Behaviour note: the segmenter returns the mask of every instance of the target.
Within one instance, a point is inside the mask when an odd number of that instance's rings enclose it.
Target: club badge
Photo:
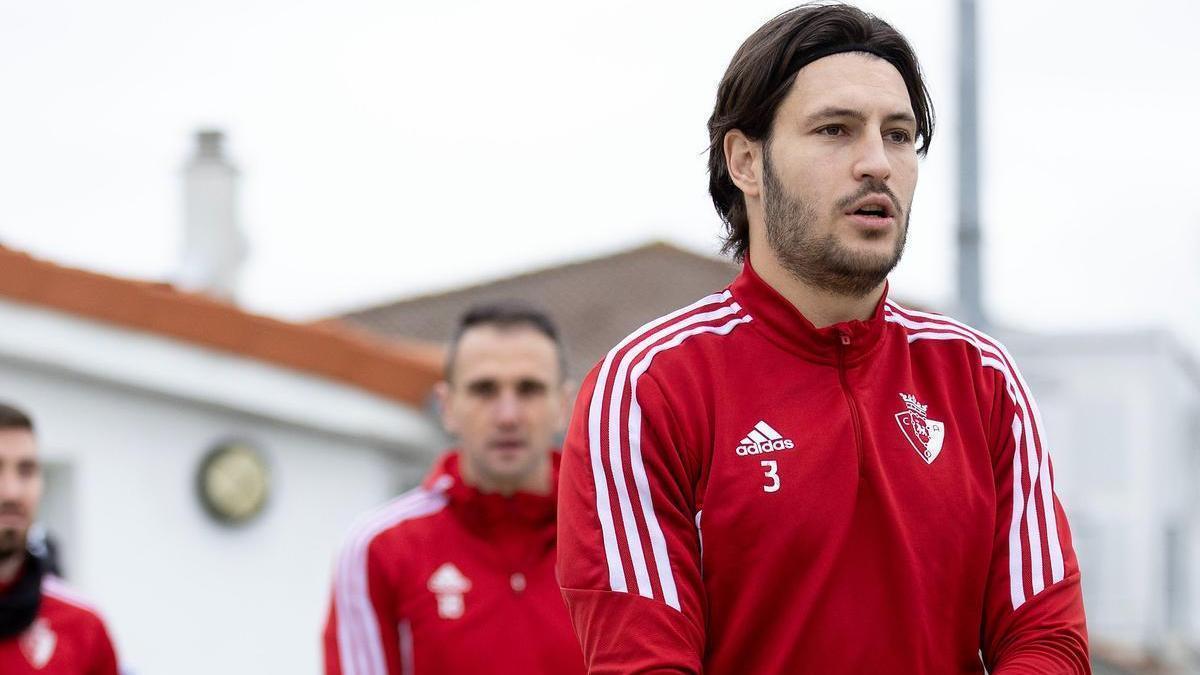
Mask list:
[[[927,405],[921,404],[914,395],[903,393],[899,394],[907,409],[896,414],[895,418],[903,434],[917,453],[927,464],[931,464],[940,454],[943,443],[945,427],[944,423],[927,417]]]
[[[20,636],[19,645],[22,653],[33,668],[39,670],[46,666],[53,656],[57,645],[57,635],[50,627],[48,622],[44,618],[39,618]]]
[[[470,580],[466,578],[456,566],[448,562],[442,565],[432,574],[427,583],[427,588],[436,596],[439,616],[444,619],[457,619],[463,616],[465,609],[465,601],[464,596],[472,587]]]

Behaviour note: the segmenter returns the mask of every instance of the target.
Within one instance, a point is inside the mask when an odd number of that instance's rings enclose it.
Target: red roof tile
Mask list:
[[[433,384],[440,378],[443,347],[414,340],[385,340],[361,330],[331,322],[296,324],[250,313],[203,295],[181,291],[166,284],[137,281],[61,266],[0,245],[0,297],[211,348],[341,382],[393,400],[422,407]]]

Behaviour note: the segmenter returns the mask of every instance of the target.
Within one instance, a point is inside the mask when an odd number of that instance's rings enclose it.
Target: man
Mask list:
[[[567,407],[565,356],[555,327],[543,313],[512,303],[481,306],[465,313],[449,347],[446,381],[438,387],[445,429],[458,438],[459,447],[442,456],[424,484],[362,519],[338,560],[332,605],[325,633],[325,668],[328,675],[522,674],[567,675],[584,672],[582,656],[554,577],[556,493],[559,453],[551,447],[563,428]]]
[[[27,414],[10,405],[0,404],[0,673],[7,675],[116,675],[118,671],[116,655],[104,623],[93,609],[59,580],[47,573],[43,546],[36,546],[29,534],[44,490],[32,420]]]
[[[933,112],[915,55],[903,37],[884,21],[846,5],[805,6],[783,13],[756,31],[736,53],[720,85],[710,126],[710,192],[729,229],[727,245],[745,264],[731,287],[646,325],[618,344],[585,380],[565,445],[560,498],[560,582],[591,672],[740,674],[989,673],[1000,675],[1090,672],[1078,572],[1064,513],[1054,495],[1046,441],[1037,408],[1008,353],[996,341],[951,319],[902,307],[887,298],[886,278],[904,248],[918,166],[933,131]]]

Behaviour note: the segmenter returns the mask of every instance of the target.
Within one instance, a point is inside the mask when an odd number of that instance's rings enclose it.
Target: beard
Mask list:
[[[763,164],[764,170],[764,222],[768,244],[785,270],[795,278],[814,288],[837,295],[862,298],[878,287],[899,262],[905,246],[910,209],[902,209],[899,201],[883,181],[873,178],[867,179],[856,193],[838,201],[834,213],[840,213],[858,200],[870,194],[884,194],[890,198],[896,211],[895,215],[899,230],[895,245],[890,254],[878,255],[854,252],[843,245],[832,231],[822,235],[815,232],[818,215],[809,203],[790,197],[772,168],[768,139],[764,144]],[[870,238],[882,238],[888,234],[870,232]]]
[[[25,547],[25,533],[14,528],[2,528],[0,531],[0,562],[4,562],[13,558],[14,556],[23,555]]]

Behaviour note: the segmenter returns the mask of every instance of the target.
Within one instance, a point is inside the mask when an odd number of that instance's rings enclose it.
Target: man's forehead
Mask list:
[[[784,102],[793,114],[811,115],[832,110],[857,111],[869,116],[905,116],[915,119],[907,86],[901,73],[888,61],[872,54],[849,52],[836,54],[818,59],[800,69]]]
[[[558,367],[557,348],[553,340],[534,328],[526,326],[489,326],[474,327],[463,333],[458,343],[455,358],[455,378],[464,380],[481,378],[534,376],[550,379],[556,375]]]
[[[36,459],[37,449],[36,439],[33,433],[27,429],[0,429],[0,460],[14,460],[30,458]]]

